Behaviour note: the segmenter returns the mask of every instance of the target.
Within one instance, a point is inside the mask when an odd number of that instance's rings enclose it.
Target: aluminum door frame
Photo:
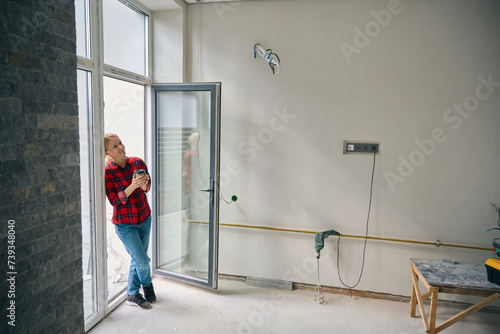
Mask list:
[[[218,285],[218,269],[219,235],[220,173],[220,136],[221,128],[220,124],[221,116],[221,82],[216,83],[198,83],[176,84],[156,84],[151,86],[152,126],[152,173],[153,177],[152,188],[152,236],[153,242],[152,253],[153,257],[152,262],[152,266],[153,274],[213,289],[217,289]],[[210,142],[210,181],[213,189],[210,193],[209,200],[209,252],[208,267],[209,271],[207,280],[183,274],[171,272],[162,269],[158,269],[157,238],[157,232],[158,212],[157,208],[158,198],[157,178],[158,174],[158,166],[157,151],[158,147],[157,128],[158,113],[157,102],[157,93],[162,91],[181,92],[210,91],[210,107],[211,111],[210,120],[211,127]]]

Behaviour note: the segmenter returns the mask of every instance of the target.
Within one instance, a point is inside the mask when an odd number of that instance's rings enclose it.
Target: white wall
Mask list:
[[[496,225],[498,219],[489,202],[500,204],[500,130],[500,41],[500,4],[496,1],[408,1],[292,1],[288,0],[193,4],[187,7],[187,81],[222,81],[222,193],[227,199],[234,193],[240,198],[236,204],[222,204],[221,222],[318,231],[334,228],[345,234],[364,235],[368,203],[372,160],[370,156],[342,155],[343,139],[381,141],[381,154],[377,156],[369,234],[375,236],[490,247],[493,239],[500,235],[484,230]],[[314,235],[221,227],[220,246],[220,272],[315,283]],[[450,258],[461,261],[485,261],[492,253],[487,251],[374,241],[368,241],[364,275],[357,289],[405,295],[410,295],[411,285],[409,258]],[[359,274],[363,247],[363,240],[343,238],[341,244],[341,271],[344,282],[355,285]],[[321,270],[322,284],[341,287],[336,268],[336,238],[330,238],[322,255]],[[257,41],[281,57],[281,73],[274,75],[263,58],[253,59],[253,46]],[[465,102],[473,111],[462,116],[450,109]],[[479,77],[496,82],[488,90]],[[413,162],[412,170],[402,166],[402,160]],[[359,32],[367,29],[370,36],[363,38]],[[198,24],[201,28],[200,50],[198,44]]]

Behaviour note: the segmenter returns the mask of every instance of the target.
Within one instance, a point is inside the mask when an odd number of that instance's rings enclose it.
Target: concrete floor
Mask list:
[[[155,334],[160,333],[287,333],[360,333],[364,334],[381,333],[425,333],[421,318],[410,318],[410,303],[355,297],[325,293],[325,304],[320,305],[314,301],[315,292],[306,290],[286,291],[248,286],[244,282],[228,280],[219,280],[219,290],[209,290],[188,285],[156,276],[154,283],[158,300],[151,309],[145,310],[123,304],[119,306],[89,332],[90,334],[139,333]],[[445,330],[441,332],[447,334],[488,334],[499,333],[500,323],[500,313],[477,312]],[[460,309],[439,306],[437,324],[458,313]]]

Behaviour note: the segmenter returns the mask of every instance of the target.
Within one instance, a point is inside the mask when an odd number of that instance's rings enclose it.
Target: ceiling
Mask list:
[[[146,7],[150,10],[153,11],[157,11],[173,9],[179,9],[179,5],[174,1],[176,0],[137,0],[138,2]],[[243,1],[241,0],[201,0],[202,3],[215,2],[222,2],[239,1]],[[185,2],[189,4],[197,3],[197,0],[179,0]]]
[[[239,1],[244,1],[242,0],[201,0],[201,2],[222,2]],[[191,3],[196,3],[199,1],[193,0],[184,0],[184,2]]]
[[[222,2],[239,1],[243,1],[241,0],[203,0],[200,2]],[[185,2],[190,3],[197,3],[197,1],[195,0],[184,0]]]

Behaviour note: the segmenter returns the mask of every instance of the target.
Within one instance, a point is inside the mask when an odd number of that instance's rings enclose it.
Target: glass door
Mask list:
[[[152,105],[154,109],[153,126],[153,186],[152,190],[153,218],[153,268],[154,274],[168,277],[211,288],[217,289],[218,263],[218,231],[220,139],[220,83],[202,84],[152,85]]]

